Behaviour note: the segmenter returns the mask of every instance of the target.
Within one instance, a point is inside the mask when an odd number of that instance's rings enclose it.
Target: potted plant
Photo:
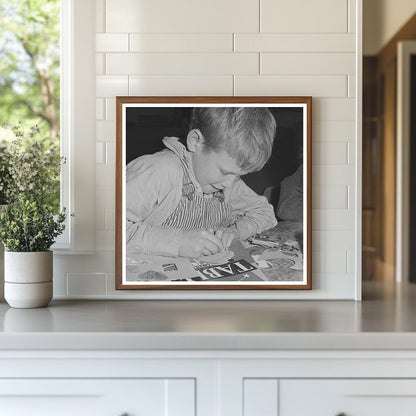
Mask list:
[[[7,205],[8,199],[8,195],[10,187],[9,186],[11,179],[10,168],[9,170],[11,159],[11,153],[9,147],[0,135],[0,206],[4,206]]]
[[[5,139],[3,131],[0,131],[0,216],[4,213],[7,206],[8,200],[8,196],[10,188],[11,176],[10,171],[11,153],[8,145]],[[4,273],[4,246],[0,241],[0,299],[3,299]]]
[[[59,214],[55,214],[52,208],[38,195],[32,196],[21,194],[19,198],[12,201],[7,207],[6,211],[0,219],[0,239],[6,247],[4,257],[5,277],[4,296],[10,306],[20,308],[30,308],[46,306],[52,298],[53,292],[53,252],[49,250],[57,236],[63,232],[66,214],[64,209]]]
[[[53,294],[53,254],[50,248],[58,235],[64,231],[65,210],[59,210],[59,175],[62,161],[56,148],[43,137],[36,126],[25,130],[21,125],[12,129],[12,139],[8,142],[7,151],[8,157],[7,174],[2,175],[5,179],[3,189],[4,199],[7,204],[0,218],[0,241],[5,245],[4,260],[4,292],[6,301],[13,307],[22,308],[42,307],[49,303]]]

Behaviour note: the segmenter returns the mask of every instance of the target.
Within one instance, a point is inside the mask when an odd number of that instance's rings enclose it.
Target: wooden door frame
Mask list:
[[[400,41],[397,46],[397,121],[396,174],[396,282],[409,281],[409,226],[410,222],[409,209],[410,181],[410,84],[411,80],[410,73],[410,59],[411,55],[416,54],[416,41]]]

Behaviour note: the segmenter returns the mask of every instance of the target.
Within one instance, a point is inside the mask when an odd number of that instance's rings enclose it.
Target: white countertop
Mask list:
[[[363,285],[363,301],[147,301],[131,301],[58,300],[52,302],[49,307],[41,309],[10,309],[6,303],[0,304],[0,350],[83,350],[87,349],[102,350],[299,350],[309,349],[410,350],[416,349],[416,285],[378,284],[372,283]]]

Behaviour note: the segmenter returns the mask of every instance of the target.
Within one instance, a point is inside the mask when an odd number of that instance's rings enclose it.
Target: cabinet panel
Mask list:
[[[279,416],[297,416],[304,414],[311,416],[335,416],[341,414],[348,416],[366,416],[370,415],[385,416],[397,415],[404,416],[414,416],[416,407],[416,380],[280,380],[280,409]]]
[[[195,416],[195,379],[170,380],[156,379],[112,379],[108,380],[90,379],[57,380],[49,379],[30,379],[28,380],[0,380],[0,405],[1,413],[10,416],[31,416],[35,415],[50,416],[71,416],[75,415],[82,416],[98,415],[103,416],[140,416],[144,415],[159,416]]]
[[[195,380],[185,379],[166,380],[166,388],[167,392],[166,397],[166,407],[168,410],[167,416],[179,416],[192,415],[196,414],[196,385]]]
[[[244,416],[276,416],[278,413],[278,380],[274,379],[244,379],[243,384],[243,405],[244,407],[243,412]]]

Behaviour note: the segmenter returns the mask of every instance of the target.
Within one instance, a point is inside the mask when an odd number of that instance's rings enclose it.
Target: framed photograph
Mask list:
[[[116,97],[116,290],[311,290],[311,137],[312,97],[130,97]]]

